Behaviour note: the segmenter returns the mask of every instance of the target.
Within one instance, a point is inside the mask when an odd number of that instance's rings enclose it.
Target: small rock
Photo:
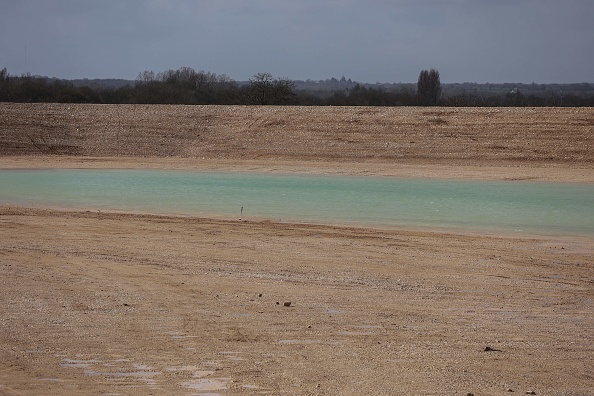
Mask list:
[[[277,300],[276,305],[280,305],[280,304]]]
[[[284,302],[283,306],[284,305],[286,307],[290,307],[291,306],[291,302]]]
[[[264,294],[260,293],[259,292],[258,297],[262,297],[262,295]]]
[[[509,389],[508,387],[507,392],[514,392],[514,390],[510,388]]]
[[[308,325],[307,328],[310,329],[313,327],[310,325]]]
[[[486,346],[484,349],[485,352],[501,352],[501,350],[499,349],[493,348],[489,346]]]
[[[465,395],[468,396],[473,396],[475,395],[471,392],[469,392]]]
[[[526,394],[531,395],[536,395],[536,392],[532,390],[528,391],[526,391]]]

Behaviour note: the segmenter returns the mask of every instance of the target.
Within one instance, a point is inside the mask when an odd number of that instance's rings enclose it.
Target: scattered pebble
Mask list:
[[[283,306],[284,305],[286,307],[290,307],[291,306],[291,302],[284,302]]]
[[[536,395],[536,392],[532,390],[528,391],[526,391],[526,394],[531,395]]]

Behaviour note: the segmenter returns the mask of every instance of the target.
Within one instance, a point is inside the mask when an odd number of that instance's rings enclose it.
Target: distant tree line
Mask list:
[[[29,75],[17,76],[10,76],[5,68],[0,73],[0,101],[9,102],[51,102],[68,103],[143,104],[232,104],[255,105],[286,105],[299,103],[293,81],[285,78],[275,78],[269,73],[258,73],[246,84],[240,84],[227,76],[203,71],[197,71],[188,67],[183,67],[177,70],[169,70],[158,73],[147,71],[141,72],[134,83],[115,88],[102,86],[78,85],[71,81]]]
[[[25,75],[17,76],[9,74],[6,68],[0,70],[0,102],[26,102],[93,103],[116,104],[192,104],[287,105],[323,106],[570,106],[594,106],[594,89],[589,85],[583,88],[579,85],[573,93],[564,92],[560,89],[546,91],[537,86],[523,85],[519,88],[502,84],[480,90],[475,83],[449,84],[447,90],[442,87],[438,70],[421,70],[417,84],[386,85],[357,83],[345,78],[313,82],[298,82],[285,78],[278,78],[269,73],[257,73],[248,82],[238,82],[223,74],[195,70],[186,66],[176,70],[169,70],[157,73],[146,71],[140,72],[135,81],[116,84],[105,84]]]

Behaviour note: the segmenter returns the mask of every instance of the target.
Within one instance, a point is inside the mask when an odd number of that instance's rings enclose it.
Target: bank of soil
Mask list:
[[[115,105],[26,104],[1,103],[0,111],[0,155],[63,155],[93,157],[173,157],[205,159],[257,159],[361,162],[452,161],[457,164],[486,164],[497,165],[515,163],[579,164],[592,165],[594,161],[594,110],[590,108],[428,108],[406,107],[306,107]]]
[[[589,362],[594,361],[594,241],[587,237],[511,235],[465,235],[453,232],[426,232],[264,222],[49,210],[0,205],[0,394],[16,395],[171,394],[437,395],[450,394],[501,395],[505,394],[578,395],[594,393],[594,380]],[[485,109],[126,106],[0,104],[0,167],[132,167],[363,174],[428,177],[527,179],[593,182],[593,109]]]

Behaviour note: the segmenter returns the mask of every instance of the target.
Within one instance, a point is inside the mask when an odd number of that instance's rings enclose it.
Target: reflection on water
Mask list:
[[[383,226],[441,227],[474,230],[529,232],[533,233],[594,235],[594,184],[484,181],[457,181],[426,179],[407,179],[372,177],[312,176],[144,170],[1,170],[0,175],[0,204],[15,204],[37,206],[62,207],[215,217],[260,219]]]

